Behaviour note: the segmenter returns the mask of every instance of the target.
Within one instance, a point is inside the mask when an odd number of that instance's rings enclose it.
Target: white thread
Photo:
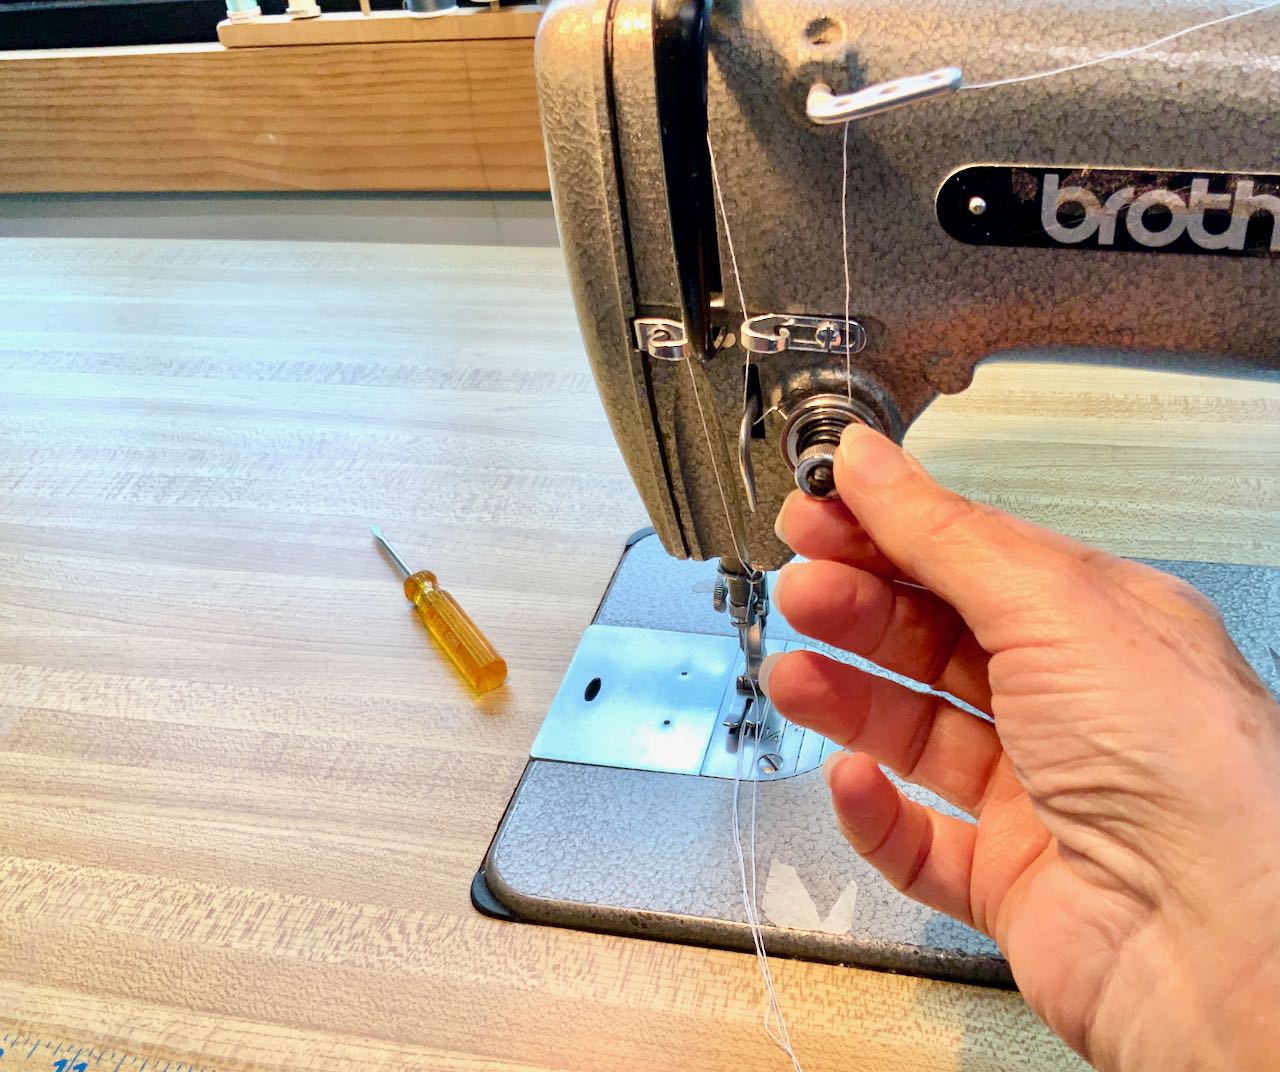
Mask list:
[[[843,330],[845,345],[846,383],[849,404],[853,404],[852,391],[851,360],[851,333],[849,329],[849,323],[851,312],[851,281],[849,261],[848,202],[849,157],[848,150],[850,121],[843,124],[842,159],[841,216],[844,283],[844,321]]]
[[[739,299],[741,314],[744,322],[749,318],[742,281],[720,183],[716,158],[709,132],[707,141],[714,192],[730,255],[735,284]],[[744,345],[743,408],[745,414],[749,399],[749,376],[751,361],[751,354]]]
[[[789,1029],[776,992],[764,945],[762,920],[757,889],[757,860],[758,856],[757,819],[758,791],[760,779],[759,759],[763,735],[764,717],[762,713],[760,727],[755,736],[752,766],[752,791],[750,841],[751,847],[751,900],[755,923],[769,984],[770,1002],[765,1011],[763,1025],[767,1034],[791,1060],[794,1072],[803,1072],[790,1038]],[[776,1030],[770,1024],[770,1012],[775,1016]],[[753,686],[753,692],[759,705],[759,695]]]
[[[760,721],[760,729],[755,733],[752,756],[752,792],[750,838],[751,851],[749,880],[741,831],[739,802],[744,758],[746,751],[742,736],[746,728],[740,730],[732,800],[732,827],[743,892],[744,913],[751,933],[767,996],[763,1025],[766,1034],[791,1060],[793,1072],[804,1072],[792,1045],[785,1017],[777,993],[763,940],[763,929],[758,909],[756,851],[760,745],[763,734],[763,717],[760,696],[753,683],[753,704]]]
[[[1125,59],[1196,32],[1256,14],[1280,5],[1280,0],[1271,0],[1256,7],[1207,20],[1140,45],[1115,51],[1084,61],[1052,69],[980,83],[960,85],[959,91],[984,90],[1053,77],[1120,59]]]
[[[732,801],[732,831],[742,887],[744,912],[766,991],[766,1003],[762,1026],[770,1039],[789,1057],[794,1072],[804,1072],[791,1042],[789,1032],[776,990],[765,946],[757,893],[757,809],[761,731],[755,734],[752,761],[753,777],[750,832],[750,877],[747,870],[747,856],[742,837],[739,802],[745,750],[740,729]],[[714,191],[729,251],[743,319],[749,318],[744,291],[720,183],[714,150],[708,133],[708,148]],[[750,572],[745,546],[739,546],[733,528],[729,506],[714,458],[714,449],[700,399],[694,374],[690,367],[691,381],[725,514],[743,569]],[[749,400],[748,396],[751,355],[747,350],[744,364],[743,395],[744,414]],[[752,680],[752,705],[757,714],[763,711],[760,693]],[[779,407],[775,406],[761,415],[761,420]]]
[[[709,431],[708,423],[702,406],[694,372],[690,363],[689,368],[690,378],[717,486],[731,537],[735,546],[735,552],[744,571],[750,573],[749,556],[745,542],[740,542],[734,529],[731,511],[715,458],[715,450]],[[744,321],[747,316],[746,305],[734,247],[720,187],[714,151],[709,132],[707,142],[713,187],[725,231]],[[747,352],[743,384],[743,410],[745,414],[748,399],[748,379],[751,353]]]
[[[684,363],[688,369],[695,400],[704,433],[707,448],[730,536],[735,546],[735,551],[744,572],[752,572],[748,562],[749,556],[745,543],[740,542],[736,533],[728,500],[719,472],[719,468],[715,456],[716,451],[709,431],[709,427],[701,401],[691,359],[686,358]]]

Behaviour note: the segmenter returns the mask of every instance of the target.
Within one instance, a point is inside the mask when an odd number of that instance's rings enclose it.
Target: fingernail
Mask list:
[[[785,584],[786,579],[795,566],[800,564],[793,561],[785,564],[778,570],[773,580],[770,593],[774,604],[780,606],[780,594]]]
[[[780,652],[776,652],[766,656],[763,660],[760,667],[758,677],[760,688],[765,695],[769,697],[769,678],[775,665],[782,658],[785,653]]]
[[[786,543],[786,538],[784,534],[784,517],[790,498],[789,494],[780,508],[775,521],[774,530],[775,534],[779,541]]]
[[[860,485],[873,486],[890,482],[909,472],[911,467],[903,451],[888,439],[877,432],[861,424],[854,423],[847,426],[842,434],[838,457],[846,476],[851,475]]]
[[[837,767],[843,760],[846,754],[844,751],[838,751],[830,754],[822,764],[822,771],[824,779],[830,788]]]

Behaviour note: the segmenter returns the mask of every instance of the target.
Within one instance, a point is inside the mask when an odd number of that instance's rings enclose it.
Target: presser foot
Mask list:
[[[765,654],[764,633],[769,609],[767,575],[726,558],[721,558],[717,570],[717,579],[712,598],[713,608],[718,612],[727,613],[737,633],[745,668],[738,682],[738,690],[745,695],[760,698],[759,671]]]

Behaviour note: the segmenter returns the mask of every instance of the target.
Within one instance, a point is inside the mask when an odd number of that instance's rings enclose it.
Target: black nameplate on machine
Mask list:
[[[937,217],[947,233],[961,242],[978,245],[1247,257],[1280,257],[1280,176],[1263,174],[1021,166],[973,166],[956,171],[942,183],[936,198]]]

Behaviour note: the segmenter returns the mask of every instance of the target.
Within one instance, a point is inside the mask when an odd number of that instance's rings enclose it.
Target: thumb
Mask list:
[[[854,424],[845,429],[834,465],[838,494],[874,542],[894,565],[955,607],[988,651],[997,650],[1006,627],[1024,634],[1018,627],[1032,623],[1041,637],[1062,609],[1077,621],[1082,611],[1081,600],[1094,579],[1087,566],[1074,556],[1011,524],[1012,520],[994,508],[973,502],[940,486],[898,446],[871,428]]]

